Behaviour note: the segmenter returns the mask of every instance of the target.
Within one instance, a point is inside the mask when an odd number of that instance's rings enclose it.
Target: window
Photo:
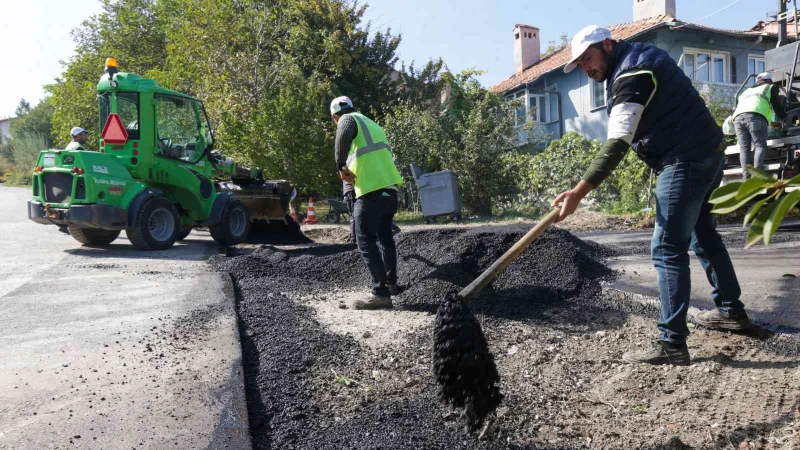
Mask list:
[[[589,78],[590,89],[591,93],[591,109],[594,109],[602,107],[606,105],[606,100],[605,83],[598,82],[593,79]]]
[[[528,116],[531,121],[540,122],[544,123],[548,122],[549,116],[548,100],[546,95],[538,94],[529,95],[529,103]]]
[[[728,61],[729,55],[726,53],[716,53],[701,50],[685,49],[683,56],[683,69],[685,74],[691,79],[695,81],[714,83],[727,83],[730,78],[728,74]]]
[[[116,94],[117,98],[117,111],[125,127],[128,134],[128,139],[135,140],[140,139],[139,126],[139,93],[131,93],[121,92]],[[110,112],[111,96],[111,92],[106,92],[99,96],[100,107],[101,131],[104,127]]]
[[[157,140],[158,150],[160,155],[189,162],[196,162],[203,153],[208,135],[208,126],[205,121],[205,114],[199,102],[182,97],[155,94],[157,129]]]
[[[751,55],[748,59],[748,75],[757,75],[766,71],[765,62],[765,58],[762,56],[757,56]],[[748,84],[754,84],[754,78],[749,80]]]

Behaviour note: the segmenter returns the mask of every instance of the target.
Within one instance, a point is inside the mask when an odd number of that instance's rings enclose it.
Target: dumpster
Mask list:
[[[450,216],[453,221],[461,221],[461,201],[457,176],[452,171],[448,170],[426,173],[418,166],[411,164],[410,169],[418,188],[422,214],[426,223],[434,222],[438,216]]]

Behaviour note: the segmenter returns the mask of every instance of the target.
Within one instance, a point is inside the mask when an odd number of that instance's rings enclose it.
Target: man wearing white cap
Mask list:
[[[749,327],[750,323],[740,298],[740,287],[728,253],[716,229],[716,221],[707,198],[721,181],[724,159],[723,133],[689,79],[667,52],[649,44],[613,40],[609,30],[592,25],[580,31],[571,41],[572,58],[565,68],[566,73],[579,66],[593,81],[606,82],[606,100],[609,117],[607,140],[576,187],[557,196],[552,205],[561,204],[560,220],[573,213],[583,198],[611,174],[630,148],[659,175],[656,190],[656,223],[651,244],[651,256],[657,272],[662,314],[658,322],[659,335],[652,349],[624,353],[623,360],[632,363],[686,365],[691,363],[685,340],[688,336],[687,317],[691,289],[688,251],[692,248],[700,261],[713,288],[712,297],[718,308],[697,314],[694,318],[698,324],[715,329],[739,330]]]
[[[66,148],[66,150],[88,150],[84,145],[88,138],[88,132],[80,127],[73,127],[70,133],[73,139],[73,140]]]
[[[372,278],[372,290],[365,298],[356,300],[352,306],[356,309],[376,309],[393,307],[391,295],[399,295],[403,290],[398,284],[396,250],[392,229],[394,215],[397,211],[399,187],[402,183],[402,179],[394,163],[390,146],[383,128],[367,117],[357,112],[349,98],[342,96],[331,101],[330,112],[333,120],[337,125],[335,145],[335,159],[340,178],[352,187],[355,200],[353,213],[356,242]]]
[[[782,103],[778,86],[774,84],[770,73],[766,72],[757,75],[755,84],[746,90],[738,97],[736,107],[733,116],[735,129],[740,149],[740,161],[744,180],[748,179],[750,175],[745,168],[749,163],[758,168],[762,168],[767,144],[769,124],[776,115],[782,122],[785,118],[785,111]],[[754,158],[749,157],[752,147],[755,151]]]

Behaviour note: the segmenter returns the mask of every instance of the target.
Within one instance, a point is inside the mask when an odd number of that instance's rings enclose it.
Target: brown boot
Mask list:
[[[723,315],[717,308],[714,309],[697,313],[694,318],[697,324],[710,329],[723,330],[731,330],[735,331],[740,330],[745,330],[753,326],[746,313],[743,312],[733,317]]]
[[[376,295],[373,293],[368,293],[363,299],[359,299],[353,302],[352,309],[361,310],[390,309],[393,307],[391,297],[385,297]]]
[[[622,355],[622,359],[627,362],[632,363],[642,363],[656,365],[667,365],[686,366],[690,365],[690,356],[686,344],[676,345],[659,341],[654,344],[653,349],[635,352],[628,352]]]

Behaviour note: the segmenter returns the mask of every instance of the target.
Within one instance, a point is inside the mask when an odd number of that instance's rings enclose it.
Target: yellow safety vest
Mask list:
[[[760,115],[769,121],[773,118],[774,113],[772,109],[770,97],[773,84],[766,83],[761,85],[752,87],[744,91],[739,98],[736,109],[733,115],[734,118],[743,113],[755,113]]]
[[[356,175],[354,187],[357,198],[368,193],[392,186],[399,186],[403,183],[402,178],[395,165],[391,153],[391,149],[383,129],[373,121],[360,113],[348,114],[355,119],[358,129],[358,133],[351,145],[346,164],[348,169]]]

